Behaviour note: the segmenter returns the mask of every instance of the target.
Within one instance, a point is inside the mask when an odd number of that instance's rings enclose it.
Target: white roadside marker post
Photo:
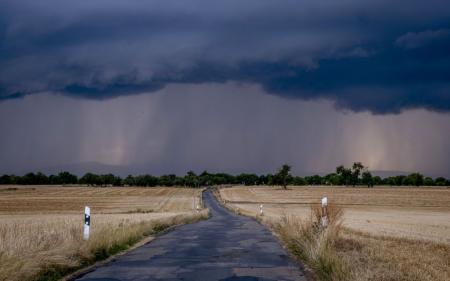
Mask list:
[[[260,215],[263,216],[263,204],[261,204],[260,207]]]
[[[322,226],[325,227],[328,225],[328,215],[327,208],[328,202],[327,197],[323,197],[321,200],[322,209]]]
[[[200,209],[200,204],[197,204],[196,210],[197,208],[197,213],[199,213]]]
[[[84,229],[83,236],[84,241],[89,239],[90,229],[90,209],[87,205],[85,208]]]

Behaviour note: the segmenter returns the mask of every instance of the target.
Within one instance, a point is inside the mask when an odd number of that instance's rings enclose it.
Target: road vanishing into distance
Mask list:
[[[237,215],[220,206],[210,191],[206,191],[204,195],[204,203],[210,210],[212,217],[207,220],[177,227],[172,231],[158,237],[149,243],[117,258],[113,261],[75,280],[92,281],[144,280],[191,280],[195,281],[212,280],[242,281],[259,280],[269,281],[292,280],[305,281],[306,279],[295,261],[290,258],[278,241],[267,228],[250,218]]]

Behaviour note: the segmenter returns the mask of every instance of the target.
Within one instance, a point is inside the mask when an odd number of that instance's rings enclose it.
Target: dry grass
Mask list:
[[[358,188],[300,187],[285,191],[276,188],[258,187],[254,188],[242,187],[220,189],[220,194],[230,207],[244,214],[257,217],[259,213],[259,204],[264,203],[264,216],[259,218],[265,223],[273,226],[290,250],[312,268],[319,280],[393,281],[420,280],[428,281],[435,280],[450,280],[450,189],[408,189],[376,188],[372,189]],[[317,227],[318,220],[315,203],[324,195],[328,196],[330,202],[344,211],[341,223],[334,223],[329,230],[319,231]]]
[[[103,189],[54,187],[28,188],[0,192],[0,217],[2,221],[0,228],[0,280],[16,281],[23,280],[56,280],[64,274],[123,250],[134,244],[144,237],[162,230],[171,225],[197,220],[207,215],[205,210],[199,213],[194,210],[195,202],[199,201],[200,190],[160,188],[151,189],[137,188],[109,188]],[[88,241],[82,241],[83,211],[84,204],[92,206],[91,221],[91,235]],[[7,207],[1,204],[5,202]]]
[[[349,267],[351,280],[362,281],[443,281],[450,280],[450,246],[448,245],[427,241],[406,239],[372,235],[358,232],[344,228],[341,234],[336,241],[335,246],[335,250],[339,257],[347,264],[352,265]]]
[[[328,280],[339,281],[343,280],[364,281],[443,281],[450,280],[450,246],[442,244],[426,241],[377,236],[354,231],[340,226],[339,215],[330,217],[330,225],[326,228],[321,227],[318,212],[311,212],[315,214],[310,219],[302,220],[292,217],[284,217],[273,226],[276,231],[292,253],[309,266],[318,280]],[[336,213],[330,210],[331,214]]]
[[[450,189],[384,188],[376,188],[370,189],[366,188],[318,187],[295,187],[285,191],[278,188],[260,187],[253,188],[243,187],[235,187],[220,190],[222,198],[246,215],[256,215],[259,211],[259,204],[263,203],[266,220],[278,220],[285,215],[294,216],[300,219],[307,219],[310,214],[310,204],[320,202],[320,198],[326,195],[330,201],[344,209],[343,225],[354,230],[366,232],[377,235],[426,240],[431,241],[450,244]]]
[[[128,187],[124,188],[116,187],[99,188],[85,187],[39,186],[29,186],[15,187],[17,190],[10,190],[11,186],[0,186],[0,214],[25,214],[48,213],[57,214],[61,212],[68,213],[79,213],[84,210],[84,206],[89,205],[94,213],[120,213],[127,212],[138,209],[145,210],[151,210],[156,212],[193,210],[200,194],[201,190],[188,188],[134,188]]]
[[[274,228],[291,252],[310,267],[318,280],[331,280],[335,281],[348,280],[350,277],[350,272],[348,264],[339,257],[335,249],[335,244],[338,238],[341,227],[341,223],[342,210],[338,207],[329,206],[328,227],[322,227],[320,210],[316,207],[312,207],[311,217],[306,220],[299,220],[294,217],[285,217],[275,224]]]
[[[252,202],[256,203],[260,202],[282,204],[302,204],[307,206],[319,202],[320,198],[325,195],[337,205],[357,207],[357,206],[366,207],[370,206],[377,207],[401,207],[427,209],[436,209],[450,210],[450,190],[447,188],[420,188],[378,187],[374,188],[358,187],[354,188],[350,187],[332,186],[309,186],[289,187],[288,191],[278,187],[256,186],[258,187],[235,186],[235,187],[221,189],[221,194],[224,200],[239,202]]]

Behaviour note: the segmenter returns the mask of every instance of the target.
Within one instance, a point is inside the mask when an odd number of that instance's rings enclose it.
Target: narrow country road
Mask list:
[[[211,212],[212,217],[208,220],[178,227],[174,230],[157,238],[150,243],[119,257],[114,261],[87,274],[77,279],[85,281],[128,280],[191,280],[195,281],[210,280],[267,280],[306,280],[296,263],[290,259],[285,251],[269,230],[252,219],[234,214],[219,205],[210,191],[206,191],[204,195],[204,202]]]

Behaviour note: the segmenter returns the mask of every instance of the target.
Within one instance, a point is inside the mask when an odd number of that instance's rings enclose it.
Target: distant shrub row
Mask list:
[[[0,177],[0,184],[39,185],[49,185],[78,184],[95,186],[182,186],[197,187],[211,185],[243,184],[244,185],[331,185],[354,186],[364,185],[370,187],[376,185],[407,186],[450,186],[450,180],[440,177],[434,179],[430,177],[425,177],[419,173],[413,173],[409,175],[402,175],[383,178],[377,176],[373,176],[361,163],[357,162],[350,169],[343,166],[337,167],[335,172],[324,176],[317,175],[301,177],[290,175],[290,166],[285,165],[275,174],[258,175],[249,173],[244,173],[237,175],[232,175],[225,173],[209,173],[206,171],[198,175],[191,171],[184,176],[179,176],[172,174],[159,176],[145,175],[134,176],[130,175],[124,178],[110,174],[104,174],[100,175],[91,173],[87,173],[80,178],[68,172],[62,172],[56,175],[52,175],[48,176],[42,173],[29,173],[22,176],[10,175],[4,175]]]

